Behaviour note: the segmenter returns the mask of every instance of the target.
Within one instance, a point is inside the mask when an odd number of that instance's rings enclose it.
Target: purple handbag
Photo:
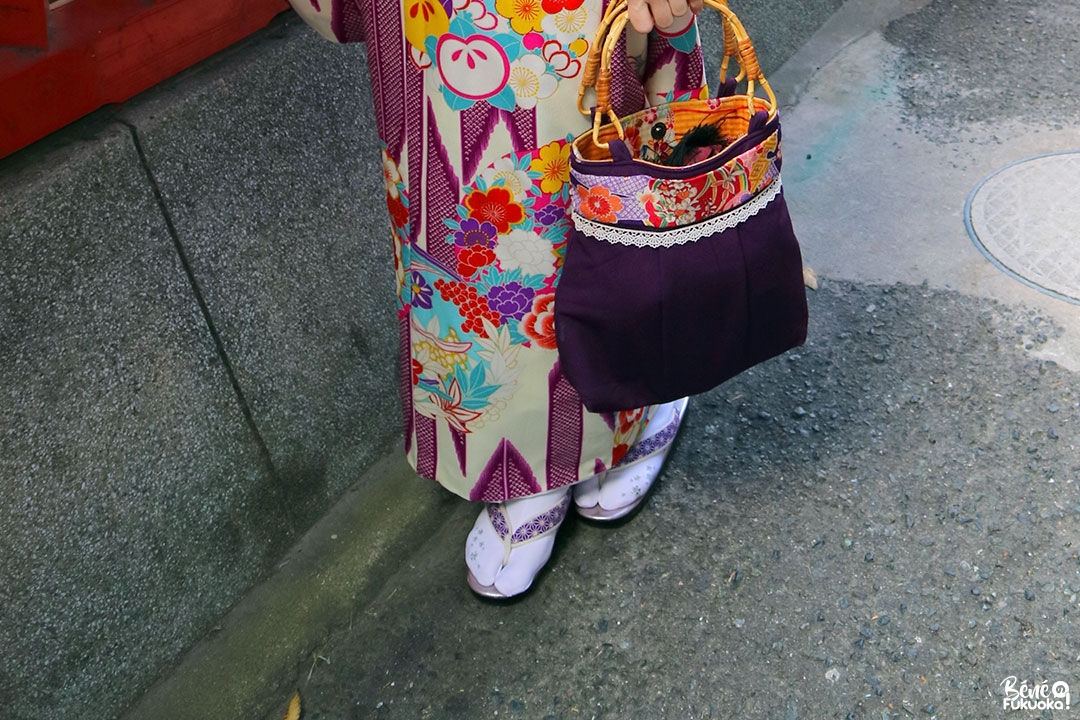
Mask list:
[[[611,412],[662,403],[708,390],[754,365],[802,344],[806,339],[807,311],[801,256],[784,199],[781,182],[780,128],[775,97],[760,71],[753,48],[738,18],[719,0],[706,3],[724,13],[726,35],[737,41],[739,63],[746,80],[746,94],[662,104],[620,119],[610,110],[608,87],[612,46],[626,24],[625,11],[617,10],[603,21],[595,47],[602,47],[593,130],[575,139],[571,156],[574,210],[562,273],[555,296],[555,329],[562,370],[591,412]],[[663,164],[680,140],[702,124],[717,128],[717,145],[702,149],[685,164],[674,167]],[[755,83],[768,94],[767,99],[755,97]]]

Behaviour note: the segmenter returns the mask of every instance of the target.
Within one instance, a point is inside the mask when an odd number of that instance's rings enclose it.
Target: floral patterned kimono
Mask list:
[[[468,499],[495,502],[532,495],[575,483],[621,461],[648,421],[649,408],[615,414],[589,414],[561,372],[553,327],[553,305],[570,218],[570,140],[591,126],[575,107],[584,62],[603,11],[604,0],[292,0],[299,14],[330,40],[366,42],[382,153],[397,278],[401,387],[407,456],[417,473]],[[614,64],[616,107],[627,113],[678,94],[701,92],[704,74],[693,22],[678,39],[632,36],[623,40]],[[675,51],[672,42],[691,51]]]

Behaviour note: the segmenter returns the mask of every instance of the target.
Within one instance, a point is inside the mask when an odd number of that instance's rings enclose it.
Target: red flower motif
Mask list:
[[[625,456],[629,449],[629,445],[624,443],[617,446],[613,449],[612,460],[612,465],[613,467]]]
[[[423,371],[423,365],[415,358],[411,360],[412,378],[412,383],[414,386],[419,384],[420,377]]]
[[[508,234],[511,226],[521,222],[525,219],[525,212],[523,206],[513,201],[513,197],[510,191],[502,187],[494,187],[485,192],[476,189],[469,193],[465,199],[465,204],[468,209],[468,215],[476,220],[491,222],[500,234]]]
[[[468,247],[460,249],[457,257],[459,274],[464,278],[468,278],[477,272],[478,269],[491,265],[495,262],[496,258],[493,250],[479,245],[473,245]]]
[[[536,343],[539,347],[551,350],[556,349],[556,340],[554,326],[554,293],[546,293],[534,297],[532,309],[521,321],[521,329],[524,334]]]
[[[486,297],[480,296],[476,287],[462,282],[449,282],[439,279],[433,283],[443,300],[451,302],[458,307],[458,313],[464,320],[461,327],[465,333],[474,333],[482,337],[488,337],[482,320],[487,320],[498,328],[502,323],[502,314],[490,308]]]
[[[587,189],[579,185],[577,189],[581,201],[579,210],[586,218],[600,222],[613,223],[617,221],[616,213],[622,209],[622,203],[621,199],[613,195],[606,187],[598,186]]]
[[[388,195],[387,200],[387,204],[392,221],[395,226],[400,229],[405,227],[409,221],[409,214],[408,210],[405,206],[400,197],[392,197]]]
[[[644,415],[645,408],[638,408],[627,411],[620,411],[617,415],[617,420],[620,434],[625,435],[631,432],[636,425],[640,422]]]
[[[463,331],[467,333],[474,333],[479,336],[484,338],[488,337],[483,321],[486,319],[495,327],[499,327],[502,321],[501,314],[490,309],[485,300],[481,298],[481,301],[474,307],[463,308],[459,309],[459,314],[466,314],[467,316],[461,326]]]
[[[689,196],[699,197],[711,188],[715,184],[715,180],[712,175],[707,173],[703,175],[685,180],[677,180],[669,181],[672,187],[684,192]]]
[[[585,0],[543,0],[542,8],[546,14],[555,14],[563,10],[577,10]]]
[[[674,147],[663,138],[661,140],[652,140],[647,143],[647,147],[651,150],[656,162],[661,163],[666,159]]]

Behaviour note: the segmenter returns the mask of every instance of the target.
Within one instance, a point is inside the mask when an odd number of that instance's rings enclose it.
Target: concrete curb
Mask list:
[[[407,557],[444,522],[450,513],[466,508],[434,484],[420,481],[398,452],[380,461],[295,545],[268,578],[248,593],[222,620],[211,635],[185,655],[174,670],[156,683],[124,717],[128,720],[222,720],[259,717],[280,700],[272,692],[333,628],[351,622],[351,613],[372,601],[388,577],[399,568],[399,559]]]
[[[797,104],[815,74],[847,46],[892,21],[915,11],[928,4],[932,0],[848,0],[783,66],[770,77],[770,81],[782,104],[789,107]]]

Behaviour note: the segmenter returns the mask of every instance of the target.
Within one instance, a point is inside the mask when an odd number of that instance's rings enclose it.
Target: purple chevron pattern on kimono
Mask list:
[[[414,427],[416,439],[416,451],[417,455],[416,466],[417,473],[423,477],[435,478],[438,459],[437,427],[435,419],[414,413]]]
[[[480,474],[480,478],[470,494],[469,499],[474,501],[497,502],[507,499],[524,497],[542,492],[535,476],[527,461],[509,440],[503,439]]]
[[[451,217],[456,210],[459,197],[459,184],[442,141],[432,104],[428,102],[428,119],[425,165],[425,178],[424,207],[426,227],[431,229],[439,227],[445,218]],[[454,266],[454,248],[429,232],[424,247],[431,257],[449,269]]]
[[[495,502],[572,484],[620,461],[648,420],[649,409],[607,416],[587,413],[559,370],[553,323],[553,300],[570,223],[569,140],[591,124],[574,109],[582,69],[605,5],[604,0],[554,0],[542,4],[505,0],[323,0],[317,9],[298,12],[317,27],[324,21],[339,41],[366,40],[393,233],[402,359],[400,369],[407,456],[418,472],[466,498]],[[701,84],[701,50],[681,54],[659,37],[621,41],[615,80],[619,108],[628,112],[659,102],[670,92]],[[626,48],[640,48],[641,55],[630,59]]]
[[[512,142],[515,149],[533,148],[538,146],[537,137],[537,131],[536,112],[535,108],[527,109],[518,107],[509,113],[504,113],[504,117],[508,122]]]
[[[399,309],[398,313],[399,327],[399,381],[401,388],[401,395],[403,418],[403,428],[405,440],[405,451],[407,455],[411,453],[413,444],[414,416],[412,397],[412,386],[411,347],[410,318],[407,312]]]
[[[486,102],[479,102],[460,112],[460,125],[462,156],[463,178],[469,182],[474,176],[491,139],[493,133],[499,121],[501,111]]]
[[[376,14],[370,11],[364,12],[366,8],[363,4],[354,2],[350,0],[334,0],[332,5],[334,12],[331,26],[335,36],[342,42],[360,42],[372,37],[370,21],[384,21],[392,29],[390,18],[382,17],[375,17]]]
[[[398,24],[385,15],[366,12],[362,25],[365,35],[371,39],[369,47],[379,49],[375,53],[369,52],[368,63],[371,74],[372,91],[375,96],[376,121],[380,130],[380,136],[392,158],[399,159],[405,140],[406,116],[407,106],[399,100],[406,96],[406,66],[399,61],[394,63],[394,58],[405,54],[405,41]],[[354,13],[356,4],[352,2],[344,3],[346,13]],[[345,25],[352,27],[355,23],[351,15]]]
[[[407,168],[423,168],[424,163],[425,141],[423,134],[424,123],[420,119],[423,113],[426,100],[423,90],[423,73],[410,64],[405,64],[406,94],[404,102],[406,109],[406,118],[413,118],[405,123],[406,148],[402,154],[407,157]],[[409,204],[410,232],[410,240],[416,244],[423,226],[422,217],[422,202],[423,194],[416,191],[416,201]],[[400,155],[397,162],[401,163]]]
[[[701,51],[699,47],[693,54],[675,53],[676,67],[676,80],[674,90],[676,94],[698,89],[705,85],[704,66],[701,60]]]
[[[635,59],[629,57],[627,53],[627,39],[625,35],[620,38],[612,61],[611,100],[613,110],[620,115],[629,114],[644,107],[647,103],[646,94],[642,79],[638,77]]]
[[[583,410],[580,397],[564,376],[558,362],[549,374],[549,402],[547,464],[547,488],[552,489],[572,484],[578,481],[578,468],[581,461],[583,422]]]
[[[463,475],[467,472],[467,438],[466,434],[452,428],[451,432],[454,448],[458,461],[460,470]]]
[[[535,110],[516,109],[512,112],[498,109],[485,102],[479,102],[460,113],[460,129],[462,152],[463,179],[467,182],[472,180],[496,129],[501,122],[505,124],[510,134],[513,148],[530,148],[536,146],[536,119]]]

